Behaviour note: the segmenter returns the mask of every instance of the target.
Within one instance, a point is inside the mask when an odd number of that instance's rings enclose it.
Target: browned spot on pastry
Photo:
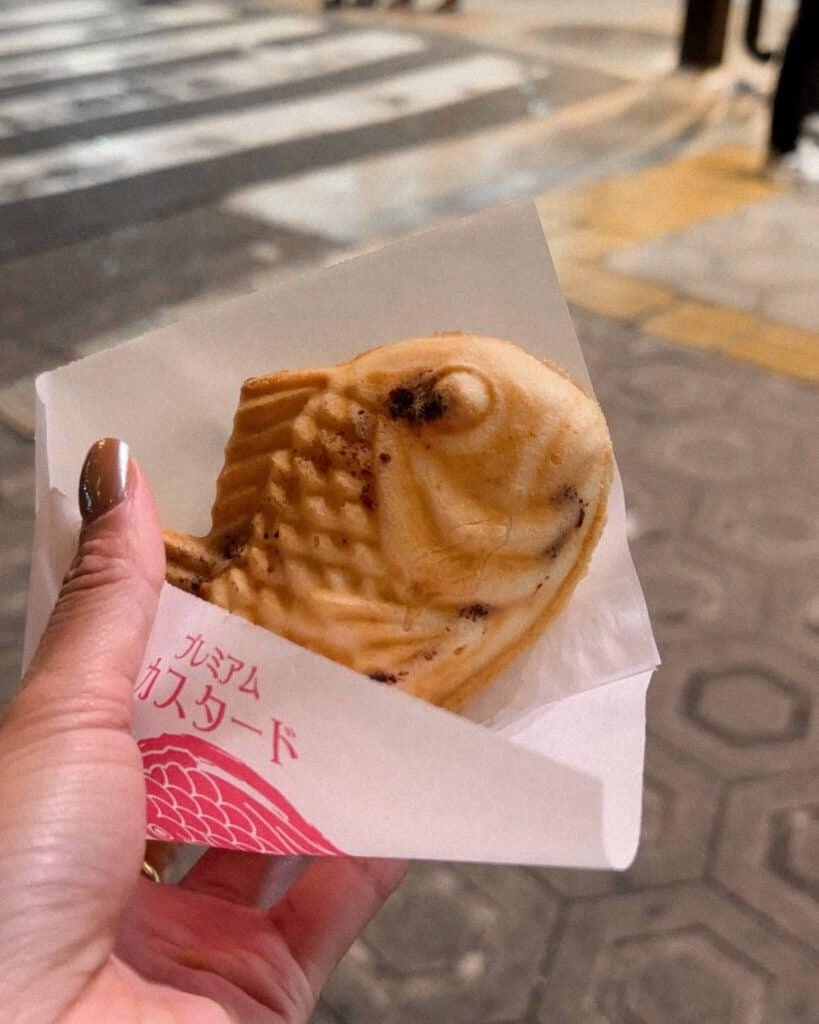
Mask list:
[[[568,530],[564,530],[546,550],[545,549],[544,555],[549,558],[554,559],[557,557],[565,545],[573,528],[571,526]]]
[[[577,516],[575,522],[575,528],[580,528],[583,524],[585,520],[586,508],[586,502],[574,485],[566,485],[558,490],[552,499],[554,504],[561,506],[574,504],[578,506]]]
[[[365,508],[372,511],[375,507],[374,481],[372,471],[366,468],[361,471],[361,477],[363,481],[363,486],[361,492],[360,499]]]
[[[447,407],[445,398],[436,388],[436,378],[423,375],[415,384],[394,388],[389,392],[387,406],[389,414],[393,419],[402,419],[414,425],[438,420],[445,414]]]
[[[388,464],[391,461],[392,457],[391,455],[385,452],[383,452],[378,455],[380,461],[384,464]]]
[[[490,609],[488,605],[480,603],[476,603],[460,609],[459,616],[470,621],[475,622],[485,618],[489,615]]]
[[[204,581],[201,576],[196,575],[191,578],[189,584],[190,592],[194,594],[198,594]]]
[[[579,501],[580,497],[576,487],[572,485],[566,485],[559,490],[555,495],[553,500],[557,504],[564,504]]]
[[[222,538],[222,556],[227,560],[233,559],[242,552],[247,541],[248,537],[248,530],[241,535],[229,533]]]
[[[369,673],[369,678],[379,683],[391,685],[397,683],[397,677],[395,674],[382,671],[377,671],[375,672]]]

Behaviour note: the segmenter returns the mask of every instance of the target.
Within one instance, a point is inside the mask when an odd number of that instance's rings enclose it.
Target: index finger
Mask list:
[[[269,919],[283,937],[292,955],[303,971],[316,997],[334,968],[370,920],[399,885],[407,871],[408,861],[371,858],[327,858],[316,859],[280,901],[268,913]]]

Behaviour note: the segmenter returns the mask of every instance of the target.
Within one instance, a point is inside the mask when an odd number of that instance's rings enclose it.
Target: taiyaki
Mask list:
[[[385,345],[328,369],[279,372],[245,381],[212,508],[212,530],[203,539],[165,532],[169,581],[278,634],[386,684],[442,706],[456,710],[530,644],[562,608],[585,571],[604,522],[613,462],[609,433],[599,405],[558,367],[541,362],[511,342],[454,332]]]

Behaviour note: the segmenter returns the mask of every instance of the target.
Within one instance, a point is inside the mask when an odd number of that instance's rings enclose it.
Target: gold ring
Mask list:
[[[144,860],[141,867],[141,874],[157,884],[161,883],[161,877],[158,871],[146,860]]]

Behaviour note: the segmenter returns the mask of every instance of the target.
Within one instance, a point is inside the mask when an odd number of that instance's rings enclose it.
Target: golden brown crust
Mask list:
[[[331,369],[256,377],[244,385],[214,503],[211,534],[201,540],[166,533],[169,581],[380,681],[449,708],[458,708],[534,641],[565,604],[586,568],[602,529],[612,470],[611,441],[599,406],[560,369],[543,364],[508,342],[452,332],[378,348]]]

